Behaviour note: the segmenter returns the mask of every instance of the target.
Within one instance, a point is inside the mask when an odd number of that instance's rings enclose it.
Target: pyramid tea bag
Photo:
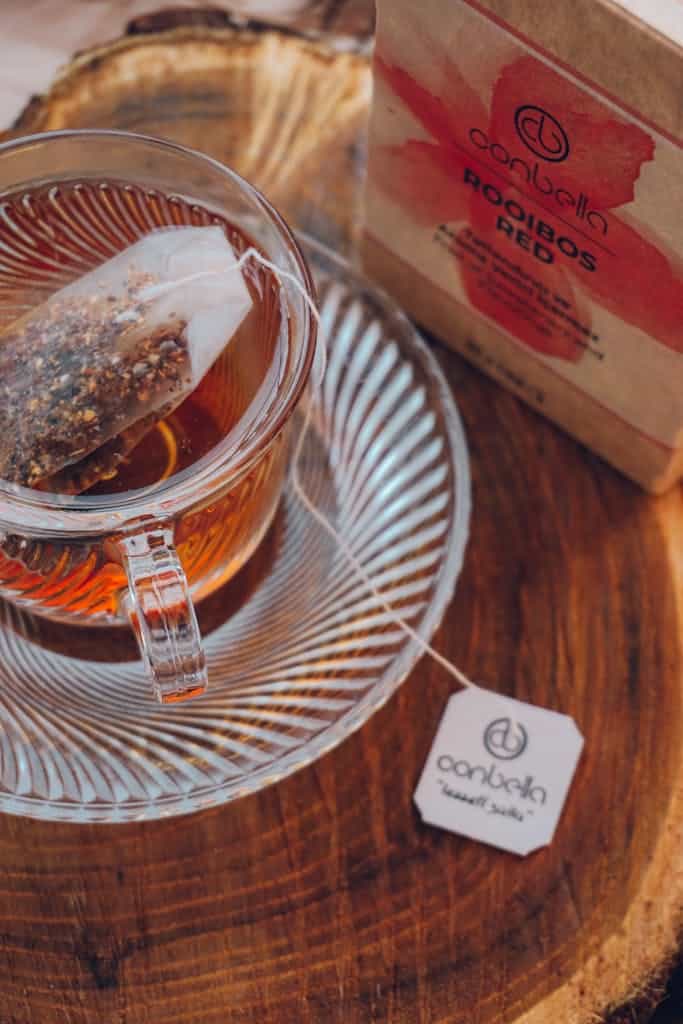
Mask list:
[[[234,253],[221,227],[173,227],[153,232],[63,289],[6,329],[0,337],[0,477],[22,485],[75,494],[116,471],[117,465],[158,421],[167,415],[196,387],[228,343],[250,310],[252,301]]]

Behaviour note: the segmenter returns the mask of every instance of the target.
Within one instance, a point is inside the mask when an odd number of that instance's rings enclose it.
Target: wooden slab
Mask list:
[[[652,500],[449,352],[438,353],[457,397],[469,435],[474,483],[473,531],[462,582],[434,643],[471,675],[498,690],[573,714],[586,736],[586,753],[553,846],[525,860],[422,826],[410,799],[452,683],[435,664],[424,659],[395,698],[356,735],[315,765],[252,798],[190,818],[118,828],[53,826],[10,817],[0,818],[0,979],[2,1024],[189,1024],[570,1024],[646,1022],[660,998],[683,918],[683,495]],[[311,103],[299,105],[306,141],[290,135],[272,180],[287,212],[341,245],[353,243],[362,150],[357,136],[367,98],[367,65],[296,38],[194,27],[129,39],[81,58],[22,120],[24,130],[80,124],[134,127],[193,142],[242,167],[243,120],[254,130],[257,114],[239,94],[238,74],[270,95],[273,48],[304,75]],[[300,145],[316,175],[287,173],[287,159],[299,160]],[[328,87],[336,90],[326,120],[313,108]],[[261,185],[270,165],[254,160],[249,173]],[[319,151],[306,133],[323,128]]]
[[[227,163],[262,190],[288,219],[340,250],[349,251],[360,229],[361,212],[360,171],[364,164],[363,138],[371,92],[371,74],[367,56],[352,51],[345,35],[342,46],[320,44],[297,32],[268,31],[262,23],[248,22],[245,28],[230,27],[231,19],[220,10],[209,18],[211,28],[198,25],[196,11],[186,11],[184,26],[178,10],[167,16],[171,28],[160,33],[147,30],[162,23],[159,15],[133,22],[130,35],[119,42],[82,53],[57,79],[46,102],[38,96],[17,120],[12,135],[52,129],[110,127],[162,136],[202,150]],[[358,43],[365,50],[366,35]]]
[[[138,15],[129,20],[127,34],[163,31],[178,25],[192,25],[216,28],[237,27],[255,30],[272,28],[275,22],[279,30],[292,30],[296,33],[325,39],[328,45],[337,49],[343,49],[350,45],[355,49],[368,49],[374,32],[375,4],[370,0],[280,0],[270,3],[266,0],[244,0],[240,3],[203,5],[200,0]]]

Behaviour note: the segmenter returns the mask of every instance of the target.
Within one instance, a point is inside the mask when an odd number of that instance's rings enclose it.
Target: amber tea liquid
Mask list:
[[[71,280],[107,260],[151,230],[172,225],[221,225],[238,256],[254,243],[245,232],[208,209],[179,197],[125,183],[61,183],[3,198],[4,215],[0,222],[0,322],[3,327]],[[110,478],[101,480],[85,493],[93,496],[120,495],[157,485],[180,473],[192,471],[192,466],[234,432],[238,432],[254,403],[275,388],[279,370],[289,358],[288,323],[282,312],[279,286],[272,272],[251,260],[242,269],[253,302],[251,310],[211,370],[188,398],[142,440]],[[175,524],[175,542],[195,601],[200,599],[234,574],[255,547],[277,504],[284,472],[285,443],[283,438],[269,449],[247,475],[224,497],[179,519]],[[10,540],[0,552],[0,590],[13,599],[29,598],[33,609],[66,619],[86,613],[102,623],[119,618],[119,603],[126,586],[124,570],[99,546],[32,544],[29,551],[21,550]],[[83,269],[85,253],[92,264]]]

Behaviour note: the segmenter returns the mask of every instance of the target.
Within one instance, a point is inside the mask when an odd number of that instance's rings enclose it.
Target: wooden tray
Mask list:
[[[474,481],[474,522],[465,571],[435,644],[473,677],[501,691],[573,714],[587,738],[585,756],[553,846],[525,860],[422,826],[410,799],[452,683],[436,665],[424,659],[400,692],[364,729],[314,766],[250,799],[191,818],[120,828],[63,827],[7,817],[0,819],[0,981],[3,1024],[335,1024],[571,1024],[645,1022],[661,996],[683,917],[683,730],[681,619],[683,596],[683,502],[680,490],[655,502],[454,356],[440,352],[469,431]],[[351,249],[358,230],[359,191],[369,79],[367,59],[290,35],[197,26],[166,31],[157,18],[152,32],[82,56],[22,118],[19,131],[79,125],[136,128],[194,144],[231,163],[267,189],[290,217],[342,248]]]

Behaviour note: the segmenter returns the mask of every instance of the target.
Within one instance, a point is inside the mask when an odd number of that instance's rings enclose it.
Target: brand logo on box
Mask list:
[[[509,717],[494,719],[486,728],[483,739],[485,747],[488,753],[500,760],[513,760],[522,755],[528,746],[528,733],[522,724],[513,722]]]
[[[562,126],[556,118],[542,108],[535,105],[524,105],[517,108],[514,118],[515,126],[518,136],[527,148],[538,157],[549,162],[562,162],[568,157],[570,150],[569,140]]]
[[[537,194],[554,199],[564,216],[572,208],[577,219],[586,221],[591,228],[606,236],[608,232],[608,221],[603,213],[592,208],[590,197],[583,192],[573,192],[550,177],[544,163],[559,163],[567,159],[570,153],[570,142],[562,125],[552,114],[535,104],[523,104],[515,110],[513,121],[517,136],[527,149],[543,162],[518,155],[490,136],[482,127],[475,126],[469,129],[469,141],[478,153],[476,159],[500,177],[501,167],[517,180],[508,180],[506,184],[515,186],[533,201],[539,202]],[[573,240],[562,235],[562,229],[539,220],[541,240],[555,245],[557,235],[557,246],[572,259],[578,259],[584,269],[593,272],[597,267],[597,258],[593,253],[581,250]],[[466,167],[464,180],[494,205],[503,205],[505,200],[500,183],[484,182],[480,172]],[[525,211],[513,196],[506,204],[512,204],[515,212],[508,210],[514,220],[526,223],[527,227],[533,229],[537,218]],[[540,257],[546,263],[553,262],[552,253],[546,252],[546,258]]]

